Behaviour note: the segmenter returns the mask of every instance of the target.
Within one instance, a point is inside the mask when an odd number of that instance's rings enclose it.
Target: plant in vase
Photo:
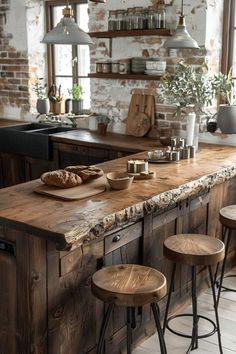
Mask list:
[[[34,85],[34,87],[33,89],[37,96],[37,101],[36,106],[38,113],[43,114],[48,114],[50,111],[50,104],[49,99],[47,95],[47,83],[44,83],[44,79],[42,78],[38,78]]]
[[[73,83],[72,89],[68,90],[69,93],[72,97],[72,113],[77,114],[81,114],[83,111],[83,101],[81,97],[82,97],[83,89],[82,91],[82,86],[76,83],[74,85]]]
[[[217,114],[216,113],[217,119],[217,127],[221,129],[222,133],[231,134],[236,134],[236,97],[234,91],[233,93],[234,84],[232,76],[232,72],[233,68],[231,68],[227,76],[221,73],[215,75],[214,80],[216,95],[224,100],[226,104],[220,104]]]
[[[212,105],[212,102],[215,97],[216,91],[215,79],[214,75],[209,73],[207,66],[205,64],[198,67],[191,66],[181,61],[178,65],[174,74],[168,73],[162,77],[160,85],[161,92],[159,96],[159,101],[168,103],[176,106],[176,111],[174,115],[179,118],[182,114],[187,115],[187,145],[193,145],[194,132],[196,117],[196,115],[204,113],[204,107]]]

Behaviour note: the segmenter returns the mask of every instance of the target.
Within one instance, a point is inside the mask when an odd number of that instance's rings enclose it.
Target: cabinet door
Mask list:
[[[39,178],[40,177],[42,173],[56,169],[57,169],[57,167],[55,163],[51,161],[41,160],[28,157],[25,157],[25,181],[28,181]]]
[[[54,149],[54,156],[57,156],[57,161],[59,168],[65,168],[66,166],[73,165],[80,165],[78,164],[84,165],[88,165],[89,163],[89,151],[87,147],[69,144],[65,144],[59,143],[61,144],[55,144]]]
[[[16,271],[16,260],[14,254],[14,245],[0,238],[0,282],[1,286],[0,297],[0,324],[1,322],[0,331],[0,353],[16,354],[17,328],[17,306]]]
[[[6,187],[22,183],[25,181],[24,159],[24,157],[20,155],[17,155],[5,153],[1,153],[1,165],[2,183],[2,187]]]
[[[128,227],[106,237],[104,241],[105,243],[105,264],[106,266],[114,264],[130,263],[135,264],[142,264],[142,236],[143,232],[142,227],[142,222],[138,222]],[[121,348],[126,342],[126,312],[124,308],[120,307],[115,307],[112,318],[107,333],[106,349],[106,353],[117,353],[118,344]],[[141,309],[135,309],[135,313],[136,323],[138,327],[140,326],[142,317],[142,313]]]

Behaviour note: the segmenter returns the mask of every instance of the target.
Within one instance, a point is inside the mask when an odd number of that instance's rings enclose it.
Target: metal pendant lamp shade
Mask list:
[[[172,48],[176,49],[180,48],[187,49],[192,49],[199,48],[198,44],[190,35],[187,30],[185,22],[185,18],[183,14],[183,0],[182,0],[181,13],[179,20],[179,23],[176,30],[175,34],[169,39],[164,43],[164,47],[167,48]]]
[[[67,7],[63,9],[63,17],[57,25],[43,37],[42,43],[49,44],[53,44],[74,45],[90,45],[94,44],[89,35],[81,29],[77,25],[73,17],[73,12],[71,8]]]

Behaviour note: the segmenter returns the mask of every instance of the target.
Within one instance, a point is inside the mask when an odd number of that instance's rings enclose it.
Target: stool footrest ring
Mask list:
[[[186,338],[192,338],[192,334],[189,335],[175,330],[169,326],[169,322],[174,319],[180,317],[193,317],[193,314],[177,314],[179,315],[172,316],[167,320],[167,324],[166,326],[169,330],[171,332],[179,336]],[[208,318],[204,316],[198,315],[197,317],[199,323],[199,319],[203,319],[209,322],[210,322],[213,327],[212,331],[205,334],[199,335],[197,337],[198,339],[205,338],[212,336],[213,334],[217,332],[217,330],[218,330],[216,325],[215,322]]]

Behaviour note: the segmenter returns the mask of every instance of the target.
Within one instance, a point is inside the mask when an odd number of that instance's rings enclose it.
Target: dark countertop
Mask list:
[[[96,132],[82,129],[77,129],[79,130],[74,130],[63,133],[60,133],[51,137],[54,142],[71,144],[80,145],[84,145],[93,147],[106,148],[112,148],[122,150],[126,150],[136,152],[151,150],[155,149],[159,146],[157,140],[151,139],[144,137],[137,137],[120,134],[112,133],[108,133],[105,135],[100,135]]]
[[[195,158],[165,165],[150,164],[149,169],[156,172],[156,178],[149,180],[135,180],[129,189],[119,191],[110,189],[96,196],[78,201],[63,201],[34,193],[34,189],[41,184],[40,179],[0,190],[0,225],[9,225],[15,228],[23,230],[37,236],[52,240],[57,243],[58,248],[63,250],[77,247],[85,242],[89,242],[116,228],[142,218],[145,212],[154,212],[173,204],[190,196],[212,187],[236,176],[236,147],[202,144]],[[125,171],[128,157],[119,159],[100,164],[105,172],[114,171]],[[143,152],[134,156],[144,158],[147,154]]]

